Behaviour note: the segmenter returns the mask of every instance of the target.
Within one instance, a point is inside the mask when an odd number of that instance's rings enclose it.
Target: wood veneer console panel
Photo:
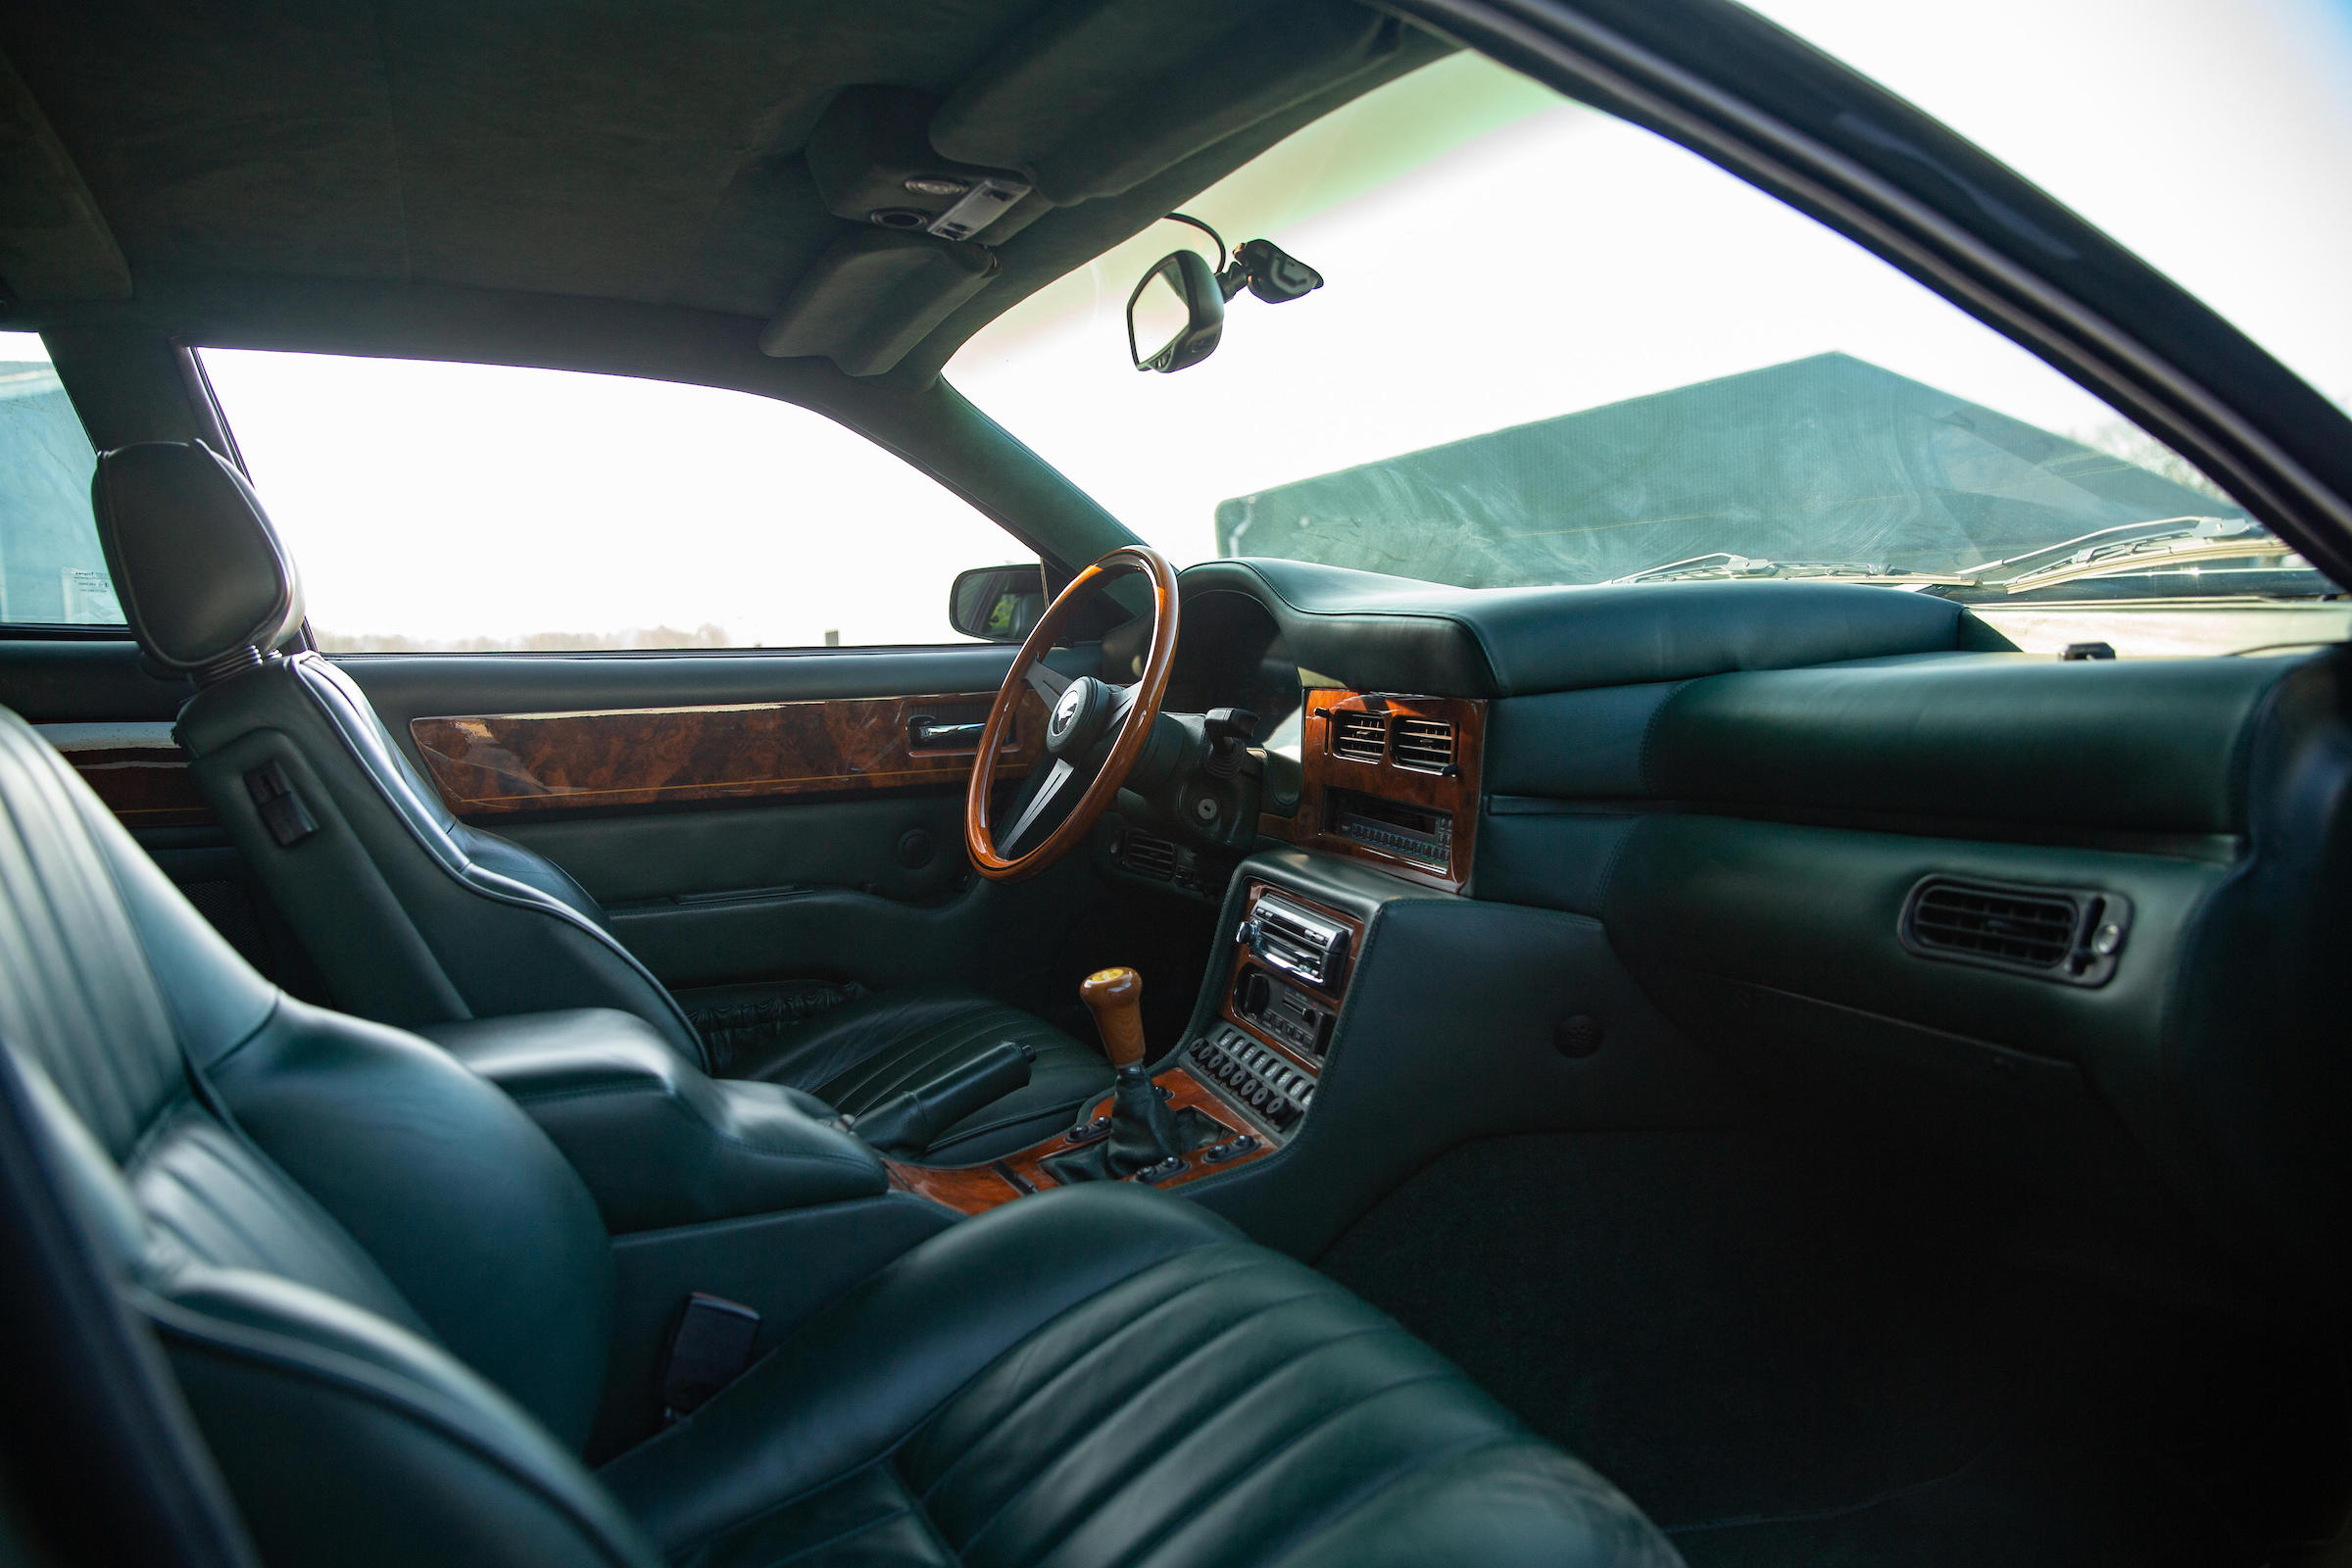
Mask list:
[[[1060,1186],[1043,1167],[1044,1158],[1073,1147],[1058,1136],[995,1162],[967,1167],[941,1168],[885,1161],[892,1187],[925,1197],[966,1214],[977,1213],[1032,1193]],[[1281,1145],[1253,1127],[1186,1069],[1177,1066],[1158,1073],[1153,1081],[1172,1092],[1171,1109],[1194,1108],[1216,1120],[1236,1136],[1247,1133],[1260,1140],[1256,1149],[1219,1164],[1205,1165],[1195,1152],[1186,1171],[1159,1187],[1169,1189],[1265,1157]],[[1105,1096],[1089,1113],[1090,1117],[1107,1114],[1111,1100]]]
[[[189,773],[187,757],[173,740],[168,723],[145,724],[63,724],[38,726],[41,734],[65,756],[103,802],[128,827],[205,826],[218,820]]]
[[[908,727],[925,715],[974,724],[985,716],[995,694],[983,693],[683,708],[419,717],[410,730],[443,799],[460,815],[867,791],[959,783],[970,773],[974,745],[915,748]],[[1041,755],[1046,714],[1042,701],[1028,693],[1015,711],[1015,739],[999,766],[1002,777],[1025,773]]]
[[[1261,830],[1298,845],[1370,862],[1398,876],[1457,892],[1470,876],[1477,825],[1487,704],[1481,700],[1420,697],[1325,689],[1306,692],[1301,749],[1302,786],[1300,804],[1292,818],[1261,816]],[[1330,792],[1343,790],[1446,814],[1451,822],[1447,864],[1444,867],[1336,832]],[[1434,719],[1453,725],[1453,764],[1443,772],[1399,764],[1392,742],[1378,762],[1342,756],[1332,749],[1337,718],[1353,712],[1383,715],[1393,736],[1402,718]]]

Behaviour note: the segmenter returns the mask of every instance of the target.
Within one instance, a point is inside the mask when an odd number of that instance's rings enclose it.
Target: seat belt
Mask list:
[[[693,1412],[743,1372],[750,1362],[762,1316],[751,1306],[699,1291],[688,1298],[670,1346],[660,1384],[663,1425],[673,1424]]]

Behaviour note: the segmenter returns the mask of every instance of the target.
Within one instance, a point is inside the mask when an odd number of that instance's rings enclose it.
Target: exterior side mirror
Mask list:
[[[1167,255],[1150,269],[1131,295],[1127,309],[1131,355],[1137,369],[1170,372],[1195,365],[1214,351],[1221,335],[1226,304],[1214,270],[1200,253],[1187,249]]]
[[[949,616],[951,627],[959,634],[987,641],[1020,644],[1042,615],[1048,604],[1044,572],[1041,564],[971,568],[959,573],[952,584]]]

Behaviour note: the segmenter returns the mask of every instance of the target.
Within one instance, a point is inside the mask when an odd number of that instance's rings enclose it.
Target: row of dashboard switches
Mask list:
[[[1210,1037],[1195,1043],[1189,1053],[1199,1073],[1226,1087],[1238,1102],[1278,1130],[1287,1131],[1304,1114],[1315,1091],[1316,1080],[1268,1048],[1250,1040],[1238,1029],[1226,1026]]]

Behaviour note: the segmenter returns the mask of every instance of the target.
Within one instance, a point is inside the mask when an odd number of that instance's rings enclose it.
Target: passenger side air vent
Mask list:
[[[1972,881],[1931,875],[1916,885],[1907,899],[1898,932],[1906,949],[1924,957],[1978,964],[2086,986],[2102,985],[2113,973],[2132,919],[2130,901],[2112,893]]]
[[[1385,761],[1387,751],[1388,718],[1386,714],[1356,711],[1337,711],[1332,714],[1331,750],[1334,755],[1351,760],[1374,763]]]
[[[1396,719],[1394,740],[1394,759],[1398,766],[1439,773],[1450,771],[1454,760],[1454,725],[1444,720],[1401,715]]]
[[[1119,840],[1115,850],[1115,858],[1124,868],[1137,874],[1163,881],[1173,879],[1178,863],[1177,846],[1172,841],[1134,829],[1128,829]]]

